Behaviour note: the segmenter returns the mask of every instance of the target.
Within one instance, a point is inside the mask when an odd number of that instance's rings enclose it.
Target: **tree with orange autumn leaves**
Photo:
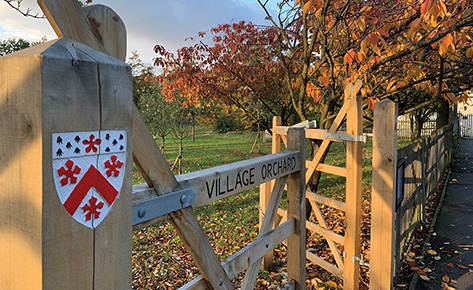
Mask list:
[[[473,18],[467,1],[448,1],[437,0],[415,1],[349,1],[299,0],[295,1],[285,1],[280,4],[280,13],[276,19],[267,12],[269,18],[283,40],[292,44],[286,62],[287,87],[291,86],[293,102],[302,119],[305,117],[302,111],[309,107],[315,108],[321,115],[321,127],[328,127],[342,101],[345,84],[360,78],[363,82],[362,95],[371,107],[375,101],[385,98],[391,98],[399,102],[401,112],[414,107],[420,108],[447,97],[453,101],[458,101],[458,93],[464,93],[459,97],[466,98],[466,92],[471,86],[470,78],[464,78],[471,72],[473,51],[471,44]],[[431,97],[423,102],[408,99],[413,95],[420,93]],[[266,8],[265,4],[260,1],[261,7]],[[300,36],[296,41],[293,35]]]
[[[320,128],[328,127],[342,105],[344,87],[349,82],[360,78],[363,82],[362,94],[368,108],[382,98],[391,98],[399,103],[401,113],[441,103],[445,101],[456,102],[467,99],[466,91],[471,88],[472,55],[472,30],[473,18],[470,0],[412,0],[396,1],[378,0],[370,1],[310,0],[284,1],[279,4],[279,13],[275,16],[269,14],[268,3],[258,0],[272,26],[259,28],[249,23],[222,25],[210,31],[215,34],[212,46],[199,42],[194,46],[182,48],[175,56],[167,52],[160,45],[155,48],[159,55],[156,64],[164,66],[160,80],[163,84],[163,90],[169,97],[178,92],[194,102],[200,99],[210,99],[234,105],[254,118],[254,113],[248,111],[248,102],[260,102],[269,113],[286,117],[285,113],[295,112],[302,121],[315,112],[320,116]]]
[[[157,78],[163,85],[162,92],[168,100],[173,100],[178,94],[186,98],[188,105],[195,105],[205,99],[207,106],[216,105],[222,105],[229,109],[233,107],[241,111],[244,116],[258,123],[265,118],[270,120],[272,116],[277,115],[282,117],[285,122],[293,112],[291,102],[286,98],[287,93],[281,81],[284,75],[282,67],[276,56],[280,46],[275,40],[277,36],[277,30],[270,28],[259,28],[251,23],[242,22],[238,23],[220,25],[210,30],[213,37],[213,45],[206,44],[202,41],[196,41],[195,45],[179,49],[176,54],[170,53],[158,44],[155,49],[159,56],[155,59],[155,64],[161,66],[163,70],[162,74]],[[260,122],[266,129],[270,129],[269,122]],[[198,38],[204,38],[206,32],[200,32]]]

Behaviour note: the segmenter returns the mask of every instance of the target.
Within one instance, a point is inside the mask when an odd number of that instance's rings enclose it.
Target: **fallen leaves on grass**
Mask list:
[[[435,255],[437,255],[437,252],[434,250],[431,249],[427,251],[427,253],[434,256]]]
[[[442,282],[443,281],[447,283],[451,282],[450,281],[450,277],[446,275],[445,274],[442,278]]]
[[[430,282],[430,278],[426,275],[419,275],[420,278],[425,281]]]

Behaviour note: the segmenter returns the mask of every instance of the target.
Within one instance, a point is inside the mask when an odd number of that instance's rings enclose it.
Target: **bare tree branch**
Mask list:
[[[21,14],[26,17],[30,17],[34,18],[41,19],[45,18],[44,14],[41,15],[41,17],[39,13],[34,14],[30,12],[33,10],[30,8],[25,9],[27,10],[22,10],[21,7],[22,0],[2,0],[5,2],[12,8]]]

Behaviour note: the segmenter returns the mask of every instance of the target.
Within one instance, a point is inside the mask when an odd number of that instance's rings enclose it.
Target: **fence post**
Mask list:
[[[394,227],[396,198],[395,194],[396,186],[397,160],[397,104],[389,100],[383,100],[375,104],[374,115],[373,154],[372,185],[371,239],[370,270],[370,289],[392,289],[393,284],[394,266]]]
[[[132,221],[131,217],[132,153],[132,78],[129,66],[70,39],[61,38],[20,53],[19,58],[14,54],[0,59],[0,110],[1,114],[0,131],[0,273],[1,288],[9,289],[129,289],[131,285],[131,245]]]
[[[263,217],[266,212],[271,193],[275,183],[275,180],[260,185],[260,210],[261,208],[259,220],[261,226]],[[280,116],[273,116],[272,137],[272,155],[281,151],[281,136],[275,133],[275,128],[282,125],[282,120]],[[268,269],[272,267],[273,263],[273,251],[271,250],[264,256],[263,263],[263,268]]]
[[[288,281],[295,280],[295,289],[305,289],[306,284],[305,280],[306,276],[306,214],[306,201],[305,162],[306,158],[305,145],[305,133],[304,129],[298,128],[289,128],[287,134],[287,150],[300,151],[301,155],[300,161],[301,163],[301,171],[288,175],[287,182],[287,204],[288,202],[287,215],[288,219],[294,218],[296,222],[295,234],[291,235],[288,240],[287,249],[287,261]]]
[[[346,184],[346,221],[345,244],[344,275],[344,289],[359,289],[359,274],[360,270],[359,265],[360,260],[361,210],[362,172],[362,143],[358,142],[347,142],[347,156],[346,167],[347,171]],[[362,135],[362,107],[360,94],[347,94],[345,91],[346,97],[355,98],[347,112],[347,134],[357,136]]]

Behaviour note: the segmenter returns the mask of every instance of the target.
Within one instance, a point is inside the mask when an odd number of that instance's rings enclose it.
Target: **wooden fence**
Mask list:
[[[201,276],[182,288],[203,289],[234,289],[231,278],[248,268],[241,289],[253,289],[263,255],[282,241],[287,240],[287,289],[305,289],[305,149],[305,138],[303,129],[292,128],[287,131],[287,151],[205,170],[176,179],[135,106],[132,102],[132,79],[130,67],[118,59],[125,59],[126,35],[123,22],[110,8],[98,4],[84,9],[76,1],[39,0],[40,5],[60,39],[0,59],[0,74],[6,82],[0,86],[0,110],[8,121],[0,123],[0,206],[0,282],[7,289],[131,289],[131,228],[143,227],[165,219],[170,221],[198,267]],[[192,209],[235,194],[270,180],[275,184],[270,196],[258,239],[221,263]],[[286,186],[288,206],[286,221],[272,230],[280,199]],[[147,183],[131,195],[132,160]]]
[[[253,289],[263,256],[283,241],[287,240],[288,256],[287,260],[288,278],[293,289],[301,289],[305,288],[305,252],[303,247],[305,239],[305,228],[299,225],[305,222],[305,177],[304,173],[305,147],[305,138],[303,129],[292,128],[288,133],[288,151],[282,152],[177,176],[176,179],[181,188],[192,189],[196,198],[186,195],[188,199],[192,198],[192,208],[196,209],[200,207],[231,196],[266,182],[272,181],[275,185],[268,201],[268,207],[262,220],[259,236],[254,242],[248,245],[221,263],[227,277],[231,279],[248,268],[241,289]],[[166,210],[162,207],[172,206],[174,198],[165,199],[155,196],[154,189],[143,184],[134,186],[133,215],[133,228],[137,229],[163,220],[170,219],[169,213],[172,209]],[[277,210],[284,188],[287,188],[288,208],[288,219],[275,228],[271,228],[276,218]],[[204,289],[207,285],[206,273],[200,273],[203,274],[180,289]],[[186,244],[192,253],[196,251],[196,244]],[[175,203],[178,210],[182,201],[178,197]],[[213,251],[201,253],[202,256],[214,255]],[[162,202],[156,201],[161,198]]]
[[[306,253],[308,261],[321,267],[343,280],[343,288],[355,290],[359,288],[359,282],[360,264],[363,260],[360,250],[361,197],[362,167],[362,143],[367,137],[362,135],[362,113],[361,96],[357,95],[361,87],[361,80],[353,84],[348,84],[345,90],[345,102],[329,130],[310,128],[305,128],[306,137],[315,140],[321,140],[320,146],[312,160],[306,162],[306,183],[317,172],[322,172],[346,178],[346,196],[345,201],[336,200],[313,191],[305,184],[306,195],[317,221],[304,220],[308,231],[319,235],[326,240],[335,261],[330,262],[308,249]],[[331,230],[320,208],[322,206],[327,206],[345,212],[345,235],[341,235]],[[346,142],[346,167],[335,166],[324,163],[324,157],[328,152],[330,142]],[[281,140],[286,144],[286,138],[287,132],[290,128],[281,125],[281,120],[278,116],[273,119],[273,153],[280,152]],[[268,183],[260,187],[260,206],[264,213],[267,209],[267,201],[274,184]],[[281,217],[281,223],[287,219],[287,211],[278,208],[278,213]],[[269,265],[273,258],[268,254],[265,258],[265,266]],[[306,245],[302,244],[300,250],[306,251]],[[346,127],[342,124],[346,116]],[[337,246],[343,246],[343,253]]]
[[[425,204],[428,199],[438,188],[439,180],[443,175],[446,168],[452,159],[453,139],[454,134],[453,125],[451,124],[412,144],[408,146],[398,150],[397,177],[398,188],[396,199],[395,226],[395,268],[397,272],[405,254],[413,232],[418,229],[421,223],[425,218]]]
[[[372,201],[371,224],[371,251],[370,270],[371,276],[370,287],[374,289],[393,289],[394,282],[414,231],[418,229],[425,217],[425,210],[426,202],[433,193],[438,190],[439,181],[452,158],[453,140],[459,133],[459,125],[457,121],[404,148],[397,150],[397,105],[390,101],[384,100],[375,105],[374,116],[373,154]]]

